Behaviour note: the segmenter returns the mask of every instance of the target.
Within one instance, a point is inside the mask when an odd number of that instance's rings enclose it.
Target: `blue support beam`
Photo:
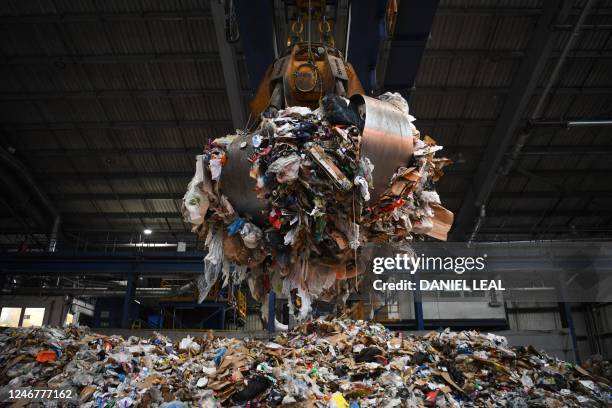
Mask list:
[[[274,291],[270,289],[268,296],[269,296],[268,303],[268,314],[267,329],[269,333],[273,333],[275,330],[276,312],[275,314],[276,304],[276,295]]]
[[[398,12],[395,24],[395,30],[388,44],[388,54],[382,68],[385,72],[379,73],[383,77],[381,91],[393,91],[400,92],[407,100],[415,82],[418,68],[428,40],[436,11],[438,7],[438,0],[401,0],[399,4]]]
[[[130,322],[132,315],[131,313],[135,299],[136,290],[137,282],[137,275],[133,270],[128,272],[127,285],[126,293],[124,298],[124,302],[121,327],[125,329],[130,328]]]
[[[424,330],[425,326],[423,310],[422,299],[422,295],[420,290],[416,290],[414,293],[415,322],[416,326],[416,330]]]
[[[272,8],[270,0],[237,0],[236,4],[240,36],[241,47],[246,58],[246,66],[249,77],[250,88],[254,91],[256,90],[268,67],[275,60],[273,40],[275,42],[273,28],[274,25]]]
[[[366,93],[369,94],[376,89],[376,69],[380,48],[386,36],[385,31],[385,13],[387,0],[351,0],[351,23],[348,48],[346,58],[352,64],[360,80]]]
[[[571,306],[569,302],[562,302],[563,310],[563,314],[567,323],[568,328],[570,333],[570,336],[572,344],[572,350],[574,355],[575,363],[580,364],[581,363],[579,350],[578,348],[576,332],[575,327],[573,320]]]

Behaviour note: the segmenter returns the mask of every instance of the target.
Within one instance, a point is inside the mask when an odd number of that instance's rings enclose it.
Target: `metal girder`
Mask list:
[[[81,243],[87,241],[89,246],[93,244],[111,247],[115,244],[115,238],[117,238],[117,242],[128,242],[142,232],[140,228],[132,228],[128,225],[124,224],[112,228],[108,227],[98,228],[90,227],[76,224],[74,225],[63,225],[63,231],[73,235],[82,234]],[[177,230],[168,229],[167,223],[162,222],[160,223],[149,223],[148,225],[153,231],[153,235],[147,238],[147,242],[156,242],[172,240],[172,242],[179,241],[185,241],[191,243],[197,239],[196,235],[183,229]],[[18,235],[24,237],[23,229],[10,229],[4,228],[0,231],[0,235]],[[30,233],[39,235],[44,239],[45,231],[35,230]]]
[[[85,212],[72,211],[68,212],[62,212],[62,215],[69,217],[84,217],[90,219],[97,219],[101,218],[114,219],[128,219],[129,216],[131,219],[146,218],[144,219],[158,218],[179,219],[183,218],[182,214],[175,212]],[[612,216],[612,210],[564,211],[558,210],[547,215],[547,218],[559,216],[578,217],[595,217],[600,216],[605,217]],[[545,212],[545,208],[541,210],[517,211],[497,211],[493,210],[486,216],[491,218],[500,217],[520,218],[531,217],[540,217]],[[456,224],[460,226],[463,224]],[[520,196],[515,197],[520,198]]]
[[[114,180],[146,178],[152,178],[187,179],[193,177],[193,172],[178,172],[174,171],[164,172],[78,172],[52,172],[47,171],[36,174],[37,179],[48,181],[75,180]],[[513,177],[532,177],[535,175],[542,177],[562,177],[566,178],[570,176],[597,177],[609,177],[612,173],[612,169],[588,170],[578,170],[570,168],[569,169],[551,170],[532,170],[529,176],[518,170],[509,174]],[[451,167],[444,173],[460,176],[474,176],[476,172],[469,170],[455,170]]]
[[[93,156],[97,157],[106,156],[111,156],[118,157],[126,155],[193,155],[202,154],[203,147],[181,147],[177,148],[159,147],[157,148],[112,148],[90,149],[19,149],[19,152],[25,155],[30,155],[38,157],[56,157],[77,156],[81,157],[86,156]]]
[[[473,224],[479,213],[479,209],[484,205],[498,178],[502,161],[518,127],[521,121],[521,117],[529,101],[555,45],[556,36],[551,27],[556,20],[561,8],[561,0],[545,0],[543,14],[539,17],[525,58],[522,62],[513,83],[512,89],[506,100],[484,153],[477,172],[455,219],[455,226],[451,234],[451,240],[464,240],[468,232],[469,225]],[[570,1],[566,0],[561,14],[566,13],[570,6]]]
[[[166,192],[162,193],[115,193],[117,194],[109,193],[75,193],[61,194],[63,193],[50,194],[50,197],[55,201],[67,201],[90,200],[141,200],[164,199],[178,200],[183,198],[184,193],[173,193]]]
[[[563,192],[556,190],[551,190],[547,191],[504,191],[491,193],[491,198],[496,199],[512,200],[513,199],[519,200],[530,199],[547,199],[570,198],[580,198],[589,199],[593,197],[606,198],[612,198],[612,191],[582,191],[578,190],[574,191]],[[446,192],[438,190],[438,192],[442,200],[463,198],[465,194],[462,192]]]
[[[50,197],[55,201],[103,200],[139,200],[168,199],[179,200],[183,198],[184,192],[176,193],[118,193],[114,194],[110,193],[85,193],[51,194]],[[556,190],[548,191],[509,191],[493,192],[490,197],[501,199],[529,199],[582,198],[598,197],[601,198],[612,198],[612,191],[582,191],[578,190],[574,191],[562,192]],[[443,199],[454,199],[464,197],[464,192],[451,192],[437,191]]]
[[[1,125],[4,129],[9,130],[43,131],[54,130],[94,129],[119,129],[142,128],[219,128],[221,127],[226,128],[231,125],[231,121],[225,120],[214,120],[179,120],[175,121],[169,120],[147,121],[110,121],[106,122],[102,121],[90,122],[44,122],[22,123],[5,123]]]
[[[0,24],[35,24],[48,23],[53,24],[60,23],[83,22],[110,22],[133,21],[174,21],[197,20],[209,20],[211,15],[209,10],[196,9],[187,11],[170,11],[158,12],[150,11],[139,13],[132,13],[128,12],[122,13],[76,13],[54,14],[36,14],[6,15],[0,16]]]
[[[206,52],[202,53],[186,53],[126,54],[90,55],[54,55],[50,56],[40,55],[20,56],[16,55],[0,57],[0,65],[54,65],[59,67],[70,64],[114,64],[137,63],[191,63],[199,61],[210,62],[219,61],[219,54],[215,53]],[[524,51],[510,50],[498,50],[450,49],[427,49],[423,57],[430,58],[486,57],[492,59],[507,59],[522,58],[526,55]],[[593,50],[575,50],[567,58],[612,58],[612,50],[597,51]],[[555,58],[559,56],[559,51],[553,51],[548,58]],[[243,59],[245,55],[237,54],[236,59]]]
[[[243,129],[246,125],[246,112],[239,74],[235,47],[227,42],[225,36],[225,13],[223,4],[213,0],[210,3],[219,54],[221,61],[224,80],[234,129]]]
[[[85,156],[109,156],[142,155],[160,154],[165,156],[170,155],[196,155],[202,153],[202,147],[169,148],[165,147],[160,147],[156,148],[120,148],[82,149],[18,149],[19,152],[25,155],[30,155],[38,157],[64,157],[73,155],[82,157]],[[593,146],[571,145],[558,145],[554,146],[528,146],[523,148],[522,155],[526,156],[555,155],[607,155],[612,154],[612,145],[597,145]],[[484,152],[486,146],[444,145],[444,154],[480,154]]]
[[[541,8],[519,7],[483,7],[461,6],[443,6],[438,8],[437,15],[463,15],[467,14],[472,15],[508,15],[512,16],[523,15],[540,15],[545,11]],[[601,7],[597,9],[597,15],[612,15],[612,8]],[[581,13],[582,8],[578,7],[568,9],[568,15],[577,15]]]
[[[70,217],[76,216],[85,217],[91,219],[98,219],[102,218],[115,219],[131,219],[135,221],[139,221],[138,218],[145,218],[149,219],[154,218],[182,218],[181,214],[177,212],[79,212],[71,211],[69,212],[61,212],[61,214]]]
[[[439,87],[415,87],[412,91],[413,94],[418,95],[460,95],[501,94],[507,94],[512,90],[508,87],[471,87],[451,86],[449,87],[441,86]],[[608,86],[593,86],[591,87],[559,87],[554,90],[555,94],[584,95],[608,95],[612,94],[612,89]],[[542,92],[543,88],[541,87],[537,87],[533,94],[538,94]],[[3,95],[0,95],[0,99],[2,99]]]
[[[547,209],[535,210],[522,210],[500,211],[493,210],[487,213],[487,218],[493,218],[516,217],[522,218],[537,217],[542,217],[545,213],[546,218],[559,217],[571,217],[575,218],[586,217],[607,217],[612,216],[612,210],[591,209],[582,211],[583,210],[556,210],[553,212],[546,214]]]
[[[97,99],[120,98],[169,98],[217,96],[226,95],[226,90],[222,88],[215,89],[211,88],[208,89],[167,89],[157,90],[153,89],[143,90],[103,90],[81,91],[54,91],[32,92],[6,92],[0,93],[0,100],[38,100],[61,99]],[[241,96],[248,95],[250,91],[244,89],[240,91]]]
[[[110,64],[133,63],[168,63],[185,62],[192,63],[196,61],[212,62],[219,61],[219,54],[212,52],[202,52],[198,53],[153,53],[131,54],[113,54],[91,55],[17,55],[0,57],[0,65],[40,65],[51,64],[60,67],[69,64]],[[241,56],[236,57],[241,59]]]
[[[186,172],[188,171],[178,172],[174,171],[165,172],[161,171],[153,172],[77,172],[47,172],[39,173],[36,175],[38,179],[48,181],[71,180],[116,180],[129,179],[152,178],[183,179],[188,179],[193,177],[193,171]]]
[[[214,120],[157,120],[116,121],[74,122],[59,122],[5,123],[0,126],[7,130],[45,131],[54,130],[95,129],[168,128],[218,128],[222,130],[227,130],[227,127],[231,126],[233,122],[226,120]],[[430,127],[473,126],[494,127],[498,122],[494,119],[462,119],[440,118],[434,119],[424,118],[419,118],[416,122],[417,128]],[[557,120],[552,121],[544,119],[535,123],[536,127],[540,124],[547,127],[554,127],[565,128],[568,121],[573,121],[580,120],[580,118],[567,118],[566,121],[561,122]],[[526,118],[521,118],[520,121],[526,121]],[[21,136],[27,137],[27,133]]]
[[[555,146],[530,146],[524,147],[521,153],[524,156],[562,156],[566,155],[575,156],[602,155],[608,155],[612,154],[612,146],[608,145],[592,145],[588,146],[574,145],[559,145]],[[444,154],[482,154],[485,150],[485,146],[480,147],[453,145],[444,145]]]
[[[513,50],[461,49],[427,49],[423,56],[426,58],[451,58],[474,57],[485,57],[493,60],[512,59],[523,58],[527,56],[528,51]],[[612,50],[575,50],[567,57],[572,59],[595,58],[612,58]],[[553,51],[548,54],[547,59],[558,58],[560,55],[560,51]]]

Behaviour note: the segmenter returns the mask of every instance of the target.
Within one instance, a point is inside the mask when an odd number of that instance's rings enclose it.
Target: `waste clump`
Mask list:
[[[268,290],[296,300],[289,305],[297,318],[309,316],[308,306],[316,299],[335,301],[358,286],[361,272],[357,260],[363,247],[371,243],[397,243],[406,245],[427,235],[444,241],[453,219],[452,213],[443,207],[434,186],[451,160],[434,156],[441,149],[430,136],[421,137],[408,110],[408,104],[399,94],[385,93],[378,99],[367,99],[378,111],[366,111],[366,104],[356,105],[336,95],[323,96],[319,108],[293,107],[262,115],[260,125],[252,132],[241,132],[211,141],[196,161],[196,171],[183,200],[184,217],[193,227],[207,251],[204,272],[197,280],[200,301],[204,300],[213,284],[222,276],[225,283],[239,284],[242,279],[248,279],[254,299],[262,303]],[[388,123],[394,117],[395,129],[369,130],[368,116],[376,115],[379,110]],[[406,159],[387,173],[385,146]],[[244,272],[232,280],[230,274],[237,268]],[[235,194],[236,185],[245,186]],[[232,200],[228,199],[230,190],[234,191]],[[237,208],[249,209],[241,212]]]

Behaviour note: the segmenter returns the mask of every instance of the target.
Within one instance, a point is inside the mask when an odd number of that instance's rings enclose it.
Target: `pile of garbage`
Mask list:
[[[360,249],[367,243],[409,243],[426,235],[444,240],[452,223],[452,213],[442,207],[434,187],[450,160],[434,156],[441,148],[428,135],[422,138],[415,126],[406,101],[398,93],[385,93],[376,101],[401,119],[393,140],[370,136],[369,144],[386,143],[391,150],[403,149],[408,161],[381,179],[385,186],[375,186],[374,180],[380,180],[372,159],[362,152],[366,114],[352,107],[341,96],[329,95],[322,98],[320,107],[314,111],[306,107],[293,107],[264,115],[258,128],[252,133],[238,133],[213,140],[197,158],[195,174],[184,197],[183,209],[185,218],[201,238],[208,253],[205,259],[205,273],[197,280],[201,302],[221,275],[225,284],[238,284],[247,277],[254,298],[261,302],[270,288],[290,299],[290,308],[299,319],[308,316],[312,299],[337,300],[359,285],[357,261]],[[238,183],[245,186],[244,195],[231,202],[226,193]],[[238,213],[236,207],[262,207],[260,212]],[[225,174],[228,166],[238,166],[245,171]],[[258,204],[244,204],[254,190]],[[240,156],[240,149],[251,154]]]
[[[404,336],[398,332],[391,332],[380,325],[362,321],[318,319],[304,323],[268,341],[215,337],[211,334],[196,338],[187,337],[176,343],[158,334],[148,339],[99,335],[80,328],[57,329],[49,328],[6,329],[0,333],[0,392],[21,387],[38,387],[74,390],[82,407],[153,407],[176,408],[194,406],[211,408],[224,406],[247,407],[331,407],[335,408],[444,406],[449,407],[606,407],[612,403],[611,380],[589,372],[582,367],[553,358],[530,347],[509,347],[504,337],[472,331],[453,332],[449,329],[420,336]]]

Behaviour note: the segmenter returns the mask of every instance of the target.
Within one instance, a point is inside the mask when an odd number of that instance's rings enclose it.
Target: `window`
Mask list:
[[[74,315],[71,313],[67,313],[66,318],[64,324],[64,326],[68,326],[73,325],[74,321]]]
[[[34,327],[42,326],[45,312],[45,308],[25,308],[22,325],[22,327],[29,327],[36,326]]]
[[[18,307],[3,307],[0,316],[0,327],[18,327],[20,319],[22,309]]]

